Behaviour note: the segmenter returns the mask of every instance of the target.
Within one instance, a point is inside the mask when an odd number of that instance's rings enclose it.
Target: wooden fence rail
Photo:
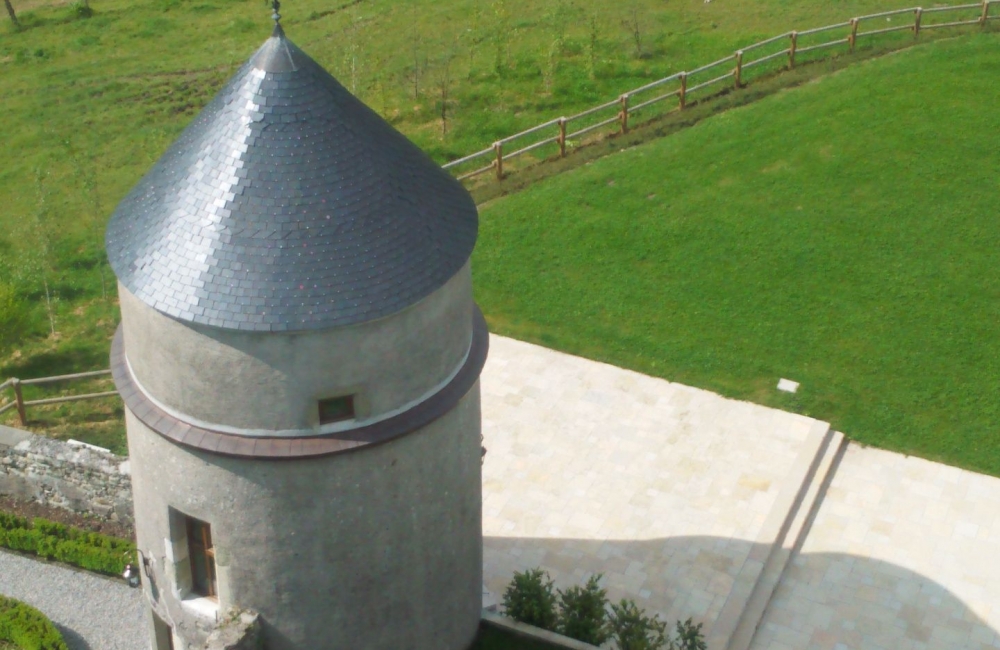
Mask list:
[[[12,387],[14,394],[14,400],[10,403],[0,407],[0,415],[13,407],[17,409],[21,425],[25,426],[27,422],[26,407],[31,406],[109,397],[118,395],[118,391],[111,391],[33,400],[24,400],[21,386],[29,385],[38,385],[63,381],[77,380],[110,375],[112,370],[101,370],[88,372],[24,380],[16,378],[11,378],[0,384],[0,392]]]
[[[785,59],[787,69],[795,68],[797,57],[804,54],[846,45],[849,52],[854,52],[858,38],[910,30],[917,39],[923,30],[974,25],[985,26],[988,21],[1000,19],[1000,15],[990,15],[990,5],[1000,4],[1000,0],[982,0],[974,3],[927,8],[915,7],[882,12],[856,17],[846,21],[801,31],[790,31],[741,48],[731,55],[689,71],[683,71],[646,84],[614,99],[571,116],[553,119],[497,141],[491,147],[447,163],[442,168],[456,171],[459,181],[493,171],[498,181],[503,179],[505,161],[553,144],[557,145],[560,158],[567,155],[567,142],[612,125],[616,127],[611,133],[626,133],[633,124],[629,120],[637,113],[676,97],[676,105],[670,112],[684,110],[691,101],[690,95],[717,86],[716,93],[729,88],[740,88],[746,85],[745,71],[779,59]],[[972,10],[980,12],[975,18],[938,23],[927,23],[927,14]],[[880,19],[891,21],[895,16],[913,16],[908,23],[861,31],[861,24]],[[801,43],[802,38],[810,40],[817,35],[824,35],[846,29],[845,35],[833,34],[834,38],[825,41]],[[463,172],[459,168],[478,161],[478,167]],[[662,93],[662,87],[672,83],[678,85],[672,90]],[[660,93],[648,98],[641,95],[657,89]],[[568,126],[575,123],[579,127],[571,131]],[[780,49],[770,51],[776,44]]]
[[[791,31],[748,45],[725,57],[689,71],[683,71],[641,86],[614,99],[571,116],[553,119],[497,141],[490,147],[442,165],[444,169],[452,169],[478,161],[488,163],[456,176],[461,180],[494,171],[498,180],[504,178],[504,161],[553,144],[557,145],[560,157],[567,155],[567,141],[577,138],[614,124],[618,133],[626,133],[630,127],[630,118],[639,112],[676,97],[677,104],[673,111],[684,110],[690,101],[689,95],[725,82],[725,87],[741,88],[747,85],[743,73],[752,68],[784,57],[788,68],[794,68],[797,55],[845,44],[853,53],[858,38],[908,30],[917,38],[922,30],[973,25],[985,26],[988,21],[1000,19],[1000,15],[990,15],[990,8],[1000,0],[982,0],[974,3],[926,8],[915,7],[864,15],[842,22],[797,32]],[[25,380],[11,378],[0,384],[0,394],[7,389],[13,389],[14,401],[0,407],[0,414],[16,407],[22,425],[27,424],[26,407],[30,406],[102,398],[117,395],[117,391],[112,391],[24,401],[21,386],[91,378],[111,374],[110,370],[97,371]],[[925,15],[956,11],[970,11],[974,9],[980,12],[976,18],[939,23],[924,23]],[[914,16],[911,23],[864,31],[859,30],[862,22],[908,14]],[[799,39],[842,29],[849,30],[845,36],[801,47]],[[612,115],[570,131],[569,125],[614,110]],[[727,65],[732,65],[724,72],[692,84],[690,79]],[[645,99],[639,96],[676,82],[675,89]],[[506,147],[539,135],[545,137],[505,152]],[[750,61],[747,55],[763,49],[765,53]],[[776,51],[768,52],[769,46],[788,43]]]

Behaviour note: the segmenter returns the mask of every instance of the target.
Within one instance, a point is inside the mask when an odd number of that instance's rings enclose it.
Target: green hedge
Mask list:
[[[69,650],[61,634],[46,616],[36,609],[19,601],[0,595],[0,641],[10,641],[23,650]]]
[[[127,563],[133,562],[136,555],[136,547],[132,542],[71,527],[39,518],[32,519],[0,512],[0,546],[14,550],[34,554],[47,559],[53,559],[85,569],[113,576],[121,575]]]

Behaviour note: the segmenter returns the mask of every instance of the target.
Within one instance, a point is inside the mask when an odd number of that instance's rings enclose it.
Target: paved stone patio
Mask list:
[[[799,556],[794,559],[772,601],[753,644],[754,650],[789,650],[793,649],[840,650],[859,648],[875,650],[975,649],[1000,648],[1000,499],[1000,480],[917,458],[853,445],[847,450]]]
[[[488,590],[501,595],[513,572],[541,565],[560,587],[583,583],[590,574],[602,573],[611,598],[628,597],[670,622],[690,616],[704,623],[714,650],[725,649],[736,618],[754,598],[763,598],[761,625],[749,646],[756,650],[944,648],[1000,648],[1000,485],[1000,481],[938,464],[854,445],[827,449],[818,444],[824,423],[493,335],[489,359],[481,380],[486,458],[484,466],[484,576]],[[782,538],[797,507],[804,522],[800,551],[771,569],[780,579],[774,593],[750,594]],[[829,489],[821,490],[822,473],[811,475],[822,455],[831,453]]]

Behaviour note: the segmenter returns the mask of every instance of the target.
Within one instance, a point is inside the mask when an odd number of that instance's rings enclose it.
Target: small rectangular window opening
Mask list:
[[[215,550],[212,541],[210,524],[190,517],[185,517],[189,555],[192,575],[192,593],[211,598],[217,598],[217,585],[215,565]]]
[[[320,425],[353,419],[355,417],[354,402],[354,395],[323,399],[319,400],[319,421]]]

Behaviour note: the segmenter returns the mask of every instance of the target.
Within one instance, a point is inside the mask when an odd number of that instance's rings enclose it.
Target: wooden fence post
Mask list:
[[[566,117],[560,117],[558,122],[559,130],[558,142],[560,150],[560,157],[565,157],[566,153]]]
[[[741,77],[742,69],[743,51],[739,49],[735,54],[736,65],[734,71],[734,87],[737,89],[741,88],[742,84]]]
[[[679,109],[682,110],[685,108],[686,102],[687,76],[687,72],[680,72],[679,75],[680,82],[679,95]]]
[[[628,104],[629,94],[623,94],[620,96],[621,110],[619,114],[621,129],[621,133],[625,135],[628,131],[628,118],[629,114],[628,109]]]
[[[915,40],[919,36],[920,28],[922,13],[922,8],[918,6],[915,10],[914,28],[913,26]]]
[[[850,52],[853,53],[855,49],[857,35],[859,24],[858,18],[852,18],[850,22],[851,24],[851,31],[849,39]]]
[[[18,413],[21,425],[26,427],[27,423],[26,413],[20,380],[16,378],[12,378],[12,385],[14,390]]]
[[[987,22],[990,3],[990,0],[983,0],[983,6],[981,15],[980,20],[980,25],[985,26]]]
[[[798,35],[796,31],[792,31],[790,34],[790,45],[788,53],[788,65],[789,69],[794,68],[795,59],[795,55],[797,47],[797,37]]]
[[[503,143],[498,141],[494,143],[493,147],[496,154],[494,165],[496,169],[496,177],[499,182],[503,179],[503,152],[502,154]]]

